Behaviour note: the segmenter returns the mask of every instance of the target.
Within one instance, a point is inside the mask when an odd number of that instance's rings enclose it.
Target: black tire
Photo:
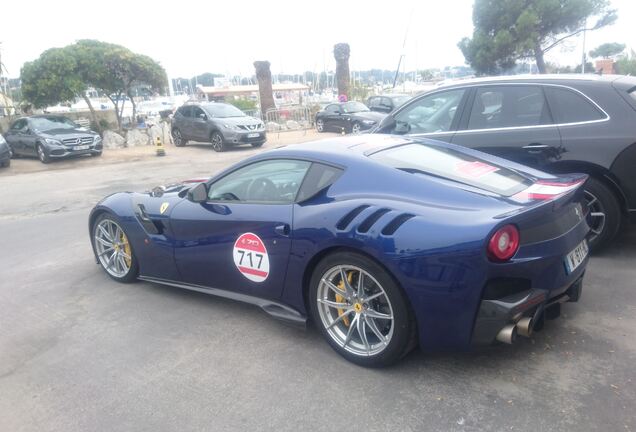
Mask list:
[[[349,361],[365,367],[383,367],[391,365],[407,354],[416,344],[416,329],[414,317],[402,290],[387,271],[374,261],[360,254],[342,251],[331,254],[321,260],[313,271],[308,294],[308,301],[312,318],[316,326],[333,349]],[[341,265],[358,267],[366,272],[379,282],[389,301],[392,309],[394,318],[393,325],[393,331],[390,341],[382,351],[373,355],[358,355],[345,350],[329,333],[320,315],[317,298],[319,285],[323,276],[335,267]]]
[[[608,246],[612,241],[618,232],[621,224],[621,210],[619,202],[614,192],[603,182],[591,176],[585,184],[585,191],[587,200],[590,207],[590,214],[587,219],[591,229],[589,240],[589,246],[592,251],[598,251]],[[603,212],[604,218],[595,215]],[[602,225],[598,222],[603,219]]]
[[[176,128],[172,130],[172,135],[174,144],[178,147],[182,147],[186,145],[188,141],[184,139],[181,133],[178,129],[177,130]]]
[[[354,122],[351,127],[350,133],[353,134],[360,134],[360,133],[362,130],[362,125],[358,122]]]
[[[264,143],[265,142],[253,142],[255,143],[251,143],[252,147],[257,148],[262,147]]]
[[[38,158],[42,163],[47,164],[50,162],[50,158],[44,146],[40,145],[42,144],[37,144],[37,147],[36,147]]]
[[[221,133],[217,131],[214,131],[210,136],[210,141],[214,150],[217,152],[222,152],[226,150],[226,144],[224,139]]]
[[[316,122],[316,129],[318,133],[322,133],[325,132],[326,128],[326,125],[323,119],[317,119]]]
[[[102,152],[101,151],[96,153],[91,153],[91,156],[94,157],[100,157],[102,156]]]
[[[3,167],[10,167],[11,163],[11,159],[7,159],[7,160],[1,163],[0,165]]]
[[[118,226],[120,227],[128,239],[128,242],[130,246],[131,256],[131,264],[126,274],[120,277],[118,277],[108,272],[101,262],[99,264],[102,269],[108,276],[117,281],[123,283],[130,283],[136,281],[139,273],[139,268],[137,259],[132,245],[130,242],[130,238],[123,228],[122,229],[120,221],[109,213],[103,213],[97,217],[91,228],[91,241],[94,254],[97,256],[98,252],[96,248],[96,242],[95,238],[98,225],[102,222],[106,220],[114,222]]]

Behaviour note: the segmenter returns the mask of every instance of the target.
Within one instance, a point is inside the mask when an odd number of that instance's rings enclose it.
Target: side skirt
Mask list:
[[[274,318],[285,322],[295,327],[306,329],[307,318],[296,310],[288,306],[278,302],[235,292],[192,284],[140,275],[138,279],[145,281],[208,294],[258,306],[266,313]]]

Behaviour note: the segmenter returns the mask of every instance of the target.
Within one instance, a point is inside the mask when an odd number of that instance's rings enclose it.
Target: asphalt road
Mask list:
[[[314,329],[301,331],[277,322],[254,307],[200,294],[146,283],[123,285],[110,280],[93,261],[86,224],[90,207],[103,196],[114,191],[147,189],[159,183],[207,175],[256,151],[249,149],[217,155],[205,146],[189,146],[182,149],[169,148],[166,158],[140,157],[97,160],[83,159],[53,164],[45,170],[34,172],[36,161],[15,160],[12,172],[0,170],[0,431],[187,431],[191,430],[432,431],[636,431],[636,372],[636,229],[625,229],[615,247],[590,260],[581,302],[564,306],[562,319],[548,322],[543,331],[510,347],[501,346],[474,353],[413,353],[392,369],[369,370],[348,363],[331,350]]]

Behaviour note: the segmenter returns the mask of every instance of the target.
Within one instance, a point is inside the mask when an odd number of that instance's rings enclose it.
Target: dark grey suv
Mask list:
[[[553,173],[582,172],[590,175],[585,188],[590,209],[589,222],[591,229],[590,244],[594,249],[608,244],[618,231],[623,214],[636,222],[636,77],[584,75],[533,75],[486,78],[460,82],[442,87],[419,96],[403,105],[384,119],[373,133],[407,134],[428,137],[476,149]]]
[[[240,110],[232,105],[221,103],[211,103],[189,104],[180,107],[176,112],[172,121],[172,135],[176,146],[184,146],[189,141],[210,142],[214,150],[220,152],[233,145],[250,144],[254,147],[261,147],[266,141],[266,134],[263,122],[256,118],[248,116]]]

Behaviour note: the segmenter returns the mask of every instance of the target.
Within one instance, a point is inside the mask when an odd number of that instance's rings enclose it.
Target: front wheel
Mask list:
[[[186,145],[187,141],[183,137],[181,133],[178,129],[173,129],[172,133],[174,145],[178,147],[182,147]]]
[[[50,162],[50,158],[46,151],[46,150],[41,144],[37,144],[37,152],[38,158],[42,163],[46,164]]]
[[[603,183],[592,177],[588,179],[585,188],[585,194],[589,210],[588,219],[588,223],[590,227],[590,235],[588,238],[590,247],[593,251],[597,251],[607,246],[613,239],[616,235],[620,227],[621,217],[620,205],[615,195],[611,189]]]
[[[321,133],[325,131],[325,125],[323,120],[322,119],[318,119],[316,122],[316,128],[317,132]]]
[[[408,353],[415,343],[415,330],[414,321],[404,295],[399,287],[389,274],[375,262],[362,255],[351,253],[340,252],[328,256],[319,263],[313,272],[309,293],[312,316],[319,329],[333,349],[348,360],[363,366],[378,367],[390,365]]]
[[[354,122],[351,128],[351,133],[356,135],[361,133],[362,127],[361,129],[361,124],[358,122]]]
[[[92,230],[93,239],[92,243],[94,252],[101,266],[110,277],[120,282],[131,282],[137,279],[138,271],[138,264],[128,237],[113,216],[106,214],[102,214],[96,221]]]
[[[223,137],[219,132],[213,132],[211,135],[210,139],[213,149],[217,152],[223,152],[225,149],[225,145]]]
[[[262,147],[264,143],[265,142],[253,142],[255,143],[251,143],[252,147],[257,148]]]

